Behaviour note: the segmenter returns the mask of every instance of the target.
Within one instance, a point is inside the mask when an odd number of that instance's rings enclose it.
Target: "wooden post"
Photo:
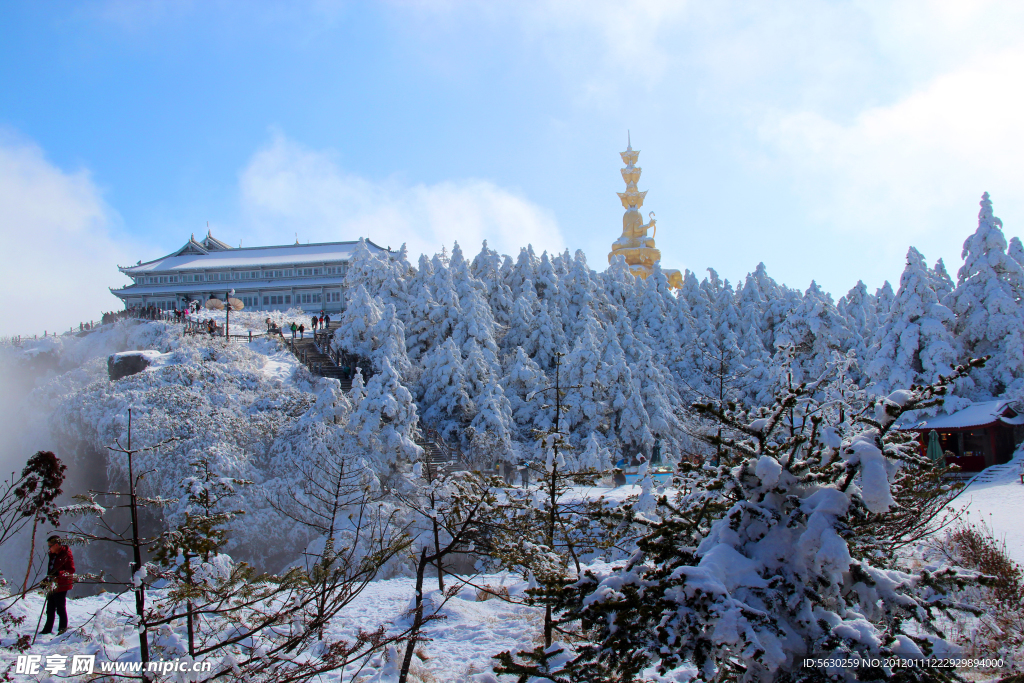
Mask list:
[[[986,428],[989,438],[989,454],[985,457],[986,466],[991,466],[997,464],[998,457],[996,451],[995,429],[992,425]]]

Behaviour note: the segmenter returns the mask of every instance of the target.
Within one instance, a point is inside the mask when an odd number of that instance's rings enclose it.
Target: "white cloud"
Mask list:
[[[521,247],[531,243],[536,250],[563,250],[566,243],[552,214],[521,196],[483,179],[450,180],[432,185],[407,185],[395,180],[375,182],[343,170],[331,153],[306,148],[280,134],[275,134],[270,144],[256,153],[241,173],[240,184],[243,220],[250,225],[261,243],[286,243],[298,238],[301,242],[342,241],[365,237],[382,246],[396,248],[406,242],[413,260],[421,253],[432,254],[457,240],[468,257],[478,252],[484,239],[492,249],[515,256]]]
[[[109,229],[116,216],[104,203],[100,192],[86,170],[67,172],[50,163],[39,146],[0,131],[0,234],[6,246],[5,263],[0,272],[0,287],[4,293],[0,306],[0,335],[29,335],[68,329],[90,319],[97,319],[102,312],[120,308],[119,302],[106,288],[127,282],[117,271],[117,265],[129,263],[126,249],[111,237]]]
[[[973,213],[982,191],[992,192],[998,213],[1021,215],[1024,204],[1018,190],[1024,183],[1024,170],[1019,161],[1024,155],[1024,131],[1019,122],[1019,113],[1024,107],[1024,52],[1018,48],[979,55],[969,63],[932,78],[928,83],[895,103],[865,109],[848,125],[813,111],[778,112],[761,127],[762,136],[796,177],[813,214],[841,231],[864,231],[904,247],[915,238],[963,238],[973,227],[960,219]]]

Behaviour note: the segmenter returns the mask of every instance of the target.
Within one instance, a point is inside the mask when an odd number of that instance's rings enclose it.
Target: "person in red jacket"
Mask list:
[[[68,618],[66,608],[66,602],[67,592],[73,587],[75,569],[73,556],[69,547],[61,543],[61,538],[55,535],[48,538],[49,552],[47,578],[52,587],[47,596],[46,609],[47,618],[41,634],[51,634],[54,623],[55,616],[59,616],[58,634],[63,633],[67,628]]]

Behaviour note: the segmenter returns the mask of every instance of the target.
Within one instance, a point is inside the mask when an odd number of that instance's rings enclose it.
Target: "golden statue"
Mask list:
[[[661,252],[655,247],[656,221],[654,212],[649,212],[649,222],[645,224],[639,211],[647,191],[639,192],[636,185],[643,170],[635,165],[640,150],[633,150],[628,137],[627,150],[619,154],[626,165],[621,171],[623,178],[626,183],[626,191],[618,193],[623,206],[626,210],[623,216],[623,228],[621,236],[612,245],[612,250],[608,256],[610,264],[614,256],[623,256],[631,272],[638,277],[645,278],[653,272],[653,267],[661,258]],[[677,270],[663,270],[671,286],[678,288],[682,286],[682,274]],[[652,236],[646,236],[649,229]]]

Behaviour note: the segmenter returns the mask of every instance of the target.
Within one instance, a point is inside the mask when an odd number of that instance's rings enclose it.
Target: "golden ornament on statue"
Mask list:
[[[643,169],[635,166],[640,150],[633,150],[628,139],[627,150],[619,154],[626,166],[620,171],[626,184],[626,191],[618,193],[624,209],[622,234],[612,245],[612,249],[608,256],[609,264],[617,256],[623,256],[631,272],[636,276],[644,279],[652,273],[655,264],[661,260],[661,252],[655,247],[656,221],[654,212],[649,212],[649,222],[645,224],[639,211],[644,202],[646,191],[639,191],[636,186]],[[682,287],[682,274],[677,270],[662,270],[671,286],[677,288]],[[646,235],[651,230],[651,236]]]

